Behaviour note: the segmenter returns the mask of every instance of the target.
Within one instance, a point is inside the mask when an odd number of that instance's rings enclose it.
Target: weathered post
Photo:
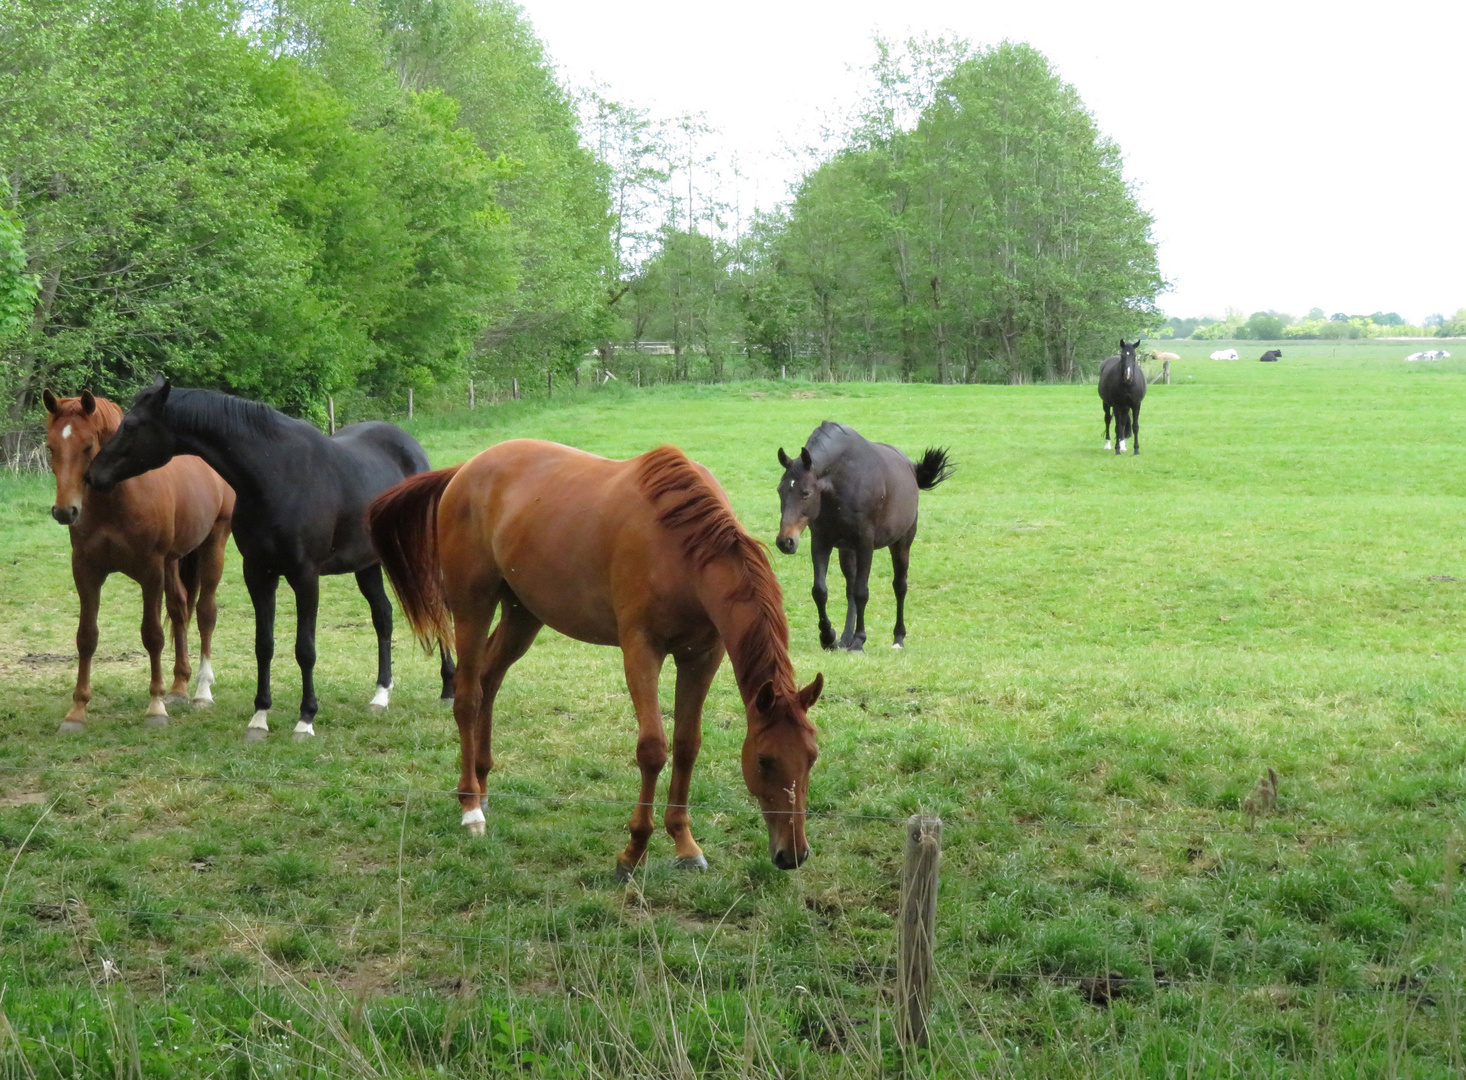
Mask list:
[[[781,379],[787,379],[787,365],[781,365]]]
[[[475,408],[475,392],[474,381],[470,378],[468,386],[468,391],[469,407],[472,412]]]
[[[641,370],[639,367],[636,369],[637,377],[637,387],[640,388],[642,384]]]
[[[334,436],[336,429],[336,425],[334,403],[334,397],[328,395],[329,434]]]
[[[1166,359],[1163,363],[1163,380],[1166,385],[1169,385],[1171,381],[1170,372],[1170,361]]]
[[[579,364],[578,362],[573,372],[574,384],[577,389],[580,385],[579,372]]]
[[[547,370],[547,396],[552,397],[553,395],[553,370]]]
[[[409,387],[409,419],[412,419],[414,415],[414,392],[413,388]]]
[[[927,1043],[927,1030],[934,966],[935,920],[942,825],[940,817],[917,814],[908,819],[900,898],[896,1015],[897,1037],[903,1048],[924,1047]]]
[[[519,396],[519,389],[517,377],[512,379],[512,399],[518,400]]]

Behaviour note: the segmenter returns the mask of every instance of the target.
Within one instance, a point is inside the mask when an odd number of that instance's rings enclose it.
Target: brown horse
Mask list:
[[[51,516],[70,529],[73,577],[81,604],[77,640],[79,665],[73,703],[58,730],[64,733],[83,731],[91,694],[90,667],[98,639],[97,616],[102,585],[111,573],[121,572],[141,584],[143,595],[142,639],[151,661],[150,701],[144,722],[159,726],[168,724],[166,704],[186,701],[191,673],[186,633],[196,602],[201,643],[201,661],[193,705],[212,705],[211,639],[216,619],[215,591],[221,577],[235,494],[201,459],[179,456],[164,466],[120,484],[104,494],[87,485],[83,476],[99,450],[118,430],[123,412],[115,403],[85,392],[80,397],[59,399],[48,389],[42,397],[48,412],[47,446],[58,489]],[[175,646],[174,681],[165,698],[161,656],[165,640],[159,610],[165,598]]]
[[[485,832],[481,798],[492,763],[490,744],[494,698],[509,667],[527,651],[544,624],[580,641],[620,647],[637,721],[641,796],[629,820],[630,843],[616,860],[622,877],[643,861],[652,832],[656,781],[668,754],[658,698],[658,678],[667,654],[677,666],[671,779],[664,821],[683,869],[704,869],[707,862],[692,835],[687,805],[691,773],[700,749],[703,702],[726,649],[745,705],[747,731],[742,753],[743,776],[767,823],[771,860],[785,870],[806,860],[805,818],[808,778],[818,752],[808,711],[821,694],[822,675],[800,691],[795,683],[780,589],[763,548],[741,528],[714,478],[671,446],[625,461],[613,461],[554,443],[518,439],[489,448],[464,465],[411,477],[377,498],[367,512],[372,539],[414,630],[426,646],[454,632],[459,655],[454,706],[462,752],[459,788],[464,825],[477,835]],[[496,608],[502,613],[491,637],[489,631]]]

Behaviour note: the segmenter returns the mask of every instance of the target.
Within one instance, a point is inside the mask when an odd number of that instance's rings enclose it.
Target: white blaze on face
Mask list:
[[[72,432],[72,426],[68,423],[63,429],[60,436],[64,439],[71,437]]]

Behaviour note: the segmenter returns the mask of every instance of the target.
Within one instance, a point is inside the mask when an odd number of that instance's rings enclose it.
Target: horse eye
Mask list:
[[[773,771],[775,764],[775,759],[768,756],[760,756],[758,762],[761,773],[767,775]]]

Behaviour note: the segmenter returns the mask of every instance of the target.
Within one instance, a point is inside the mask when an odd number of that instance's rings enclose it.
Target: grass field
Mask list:
[[[458,826],[454,725],[436,702],[436,667],[399,635],[397,690],[387,715],[368,714],[375,655],[366,607],[347,578],[323,588],[316,741],[289,740],[298,685],[287,634],[277,638],[275,736],[244,745],[253,687],[250,610],[232,548],[215,648],[217,707],[147,729],[136,586],[118,578],[106,589],[90,728],[82,737],[53,734],[70,698],[75,611],[65,533],[46,516],[53,488],[37,478],[0,481],[0,855],[0,1064],[5,1076],[599,1075],[1454,1076],[1462,1074],[1466,901],[1457,885],[1466,848],[1466,658],[1458,631],[1466,579],[1466,358],[1404,365],[1402,343],[1285,343],[1283,364],[1219,363],[1162,342],[1185,357],[1145,400],[1139,458],[1104,454],[1095,388],[757,383],[588,394],[418,420],[414,430],[440,465],[512,436],[541,436],[620,458],[672,441],[715,471],[752,532],[771,541],[777,521],[775,454],[830,417],[908,450],[950,444],[958,473],[924,500],[908,602],[908,649],[892,653],[889,562],[877,557],[864,657],[819,651],[806,555],[778,557],[800,680],[825,672],[807,866],[789,875],[773,869],[737,767],[743,712],[726,665],[709,700],[692,817],[711,872],[678,874],[663,833],[645,875],[623,887],[612,873],[636,786],[635,731],[617,654],[544,633],[500,695],[486,839],[472,840]],[[921,808],[945,819],[934,1036],[929,1050],[903,1057],[889,1022],[902,818]],[[1265,767],[1281,775],[1279,805],[1250,828],[1242,803]],[[279,626],[294,625],[286,591]]]

